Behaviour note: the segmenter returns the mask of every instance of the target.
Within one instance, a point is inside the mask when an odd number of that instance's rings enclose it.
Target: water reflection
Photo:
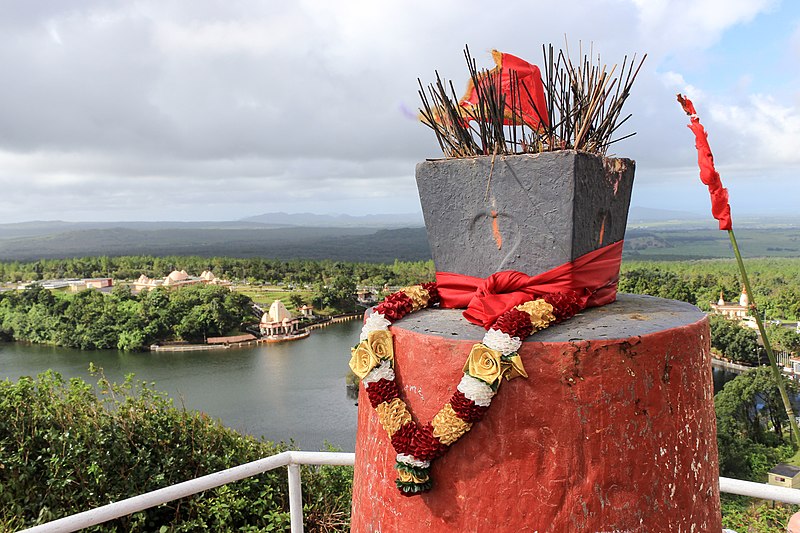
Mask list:
[[[351,346],[358,335],[361,323],[353,321],[314,331],[310,337],[289,343],[269,344],[253,348],[198,352],[149,353],[137,354],[114,351],[87,352],[47,346],[0,343],[0,379],[37,374],[50,367],[66,377],[81,377],[89,381],[88,368],[90,362],[103,368],[108,379],[122,381],[127,373],[135,373],[136,379],[155,383],[157,389],[168,393],[177,404],[202,411],[241,431],[276,441],[293,440],[301,449],[315,450],[329,442],[348,451],[354,450],[357,407],[345,385]]]
[[[714,390],[714,394],[718,393],[723,388],[724,384],[736,378],[740,374],[738,373],[727,369],[717,368],[712,369],[713,376]]]
[[[204,411],[235,429],[276,441],[293,439],[301,449],[319,449],[327,441],[349,451],[354,450],[357,413],[358,388],[345,386],[350,349],[358,335],[361,323],[353,321],[313,332],[309,338],[288,343],[264,345],[257,348],[199,352],[153,353],[136,354],[114,351],[85,352],[46,346],[0,343],[0,379],[34,375],[51,367],[67,377],[80,377],[92,381],[87,371],[90,361],[101,367],[110,380],[122,381],[127,373],[135,373],[136,379],[155,382],[157,389],[167,392],[180,405]],[[737,374],[728,370],[714,368],[713,372],[714,392],[720,391],[725,383],[735,378]]]

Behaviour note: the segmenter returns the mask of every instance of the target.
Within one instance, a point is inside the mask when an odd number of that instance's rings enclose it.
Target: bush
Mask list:
[[[0,382],[0,470],[0,528],[13,529],[28,527],[278,453],[288,448],[238,433],[200,413],[175,408],[166,396],[145,383],[134,383],[131,375],[121,384],[109,383],[101,374],[95,387],[76,377],[67,382],[57,373],[48,371],[33,379],[25,376],[16,382]],[[286,470],[279,469],[103,524],[94,531],[283,531],[289,524]],[[346,530],[349,519],[352,468],[343,467],[303,468],[306,526],[309,531]]]
[[[738,533],[769,533],[786,531],[786,527],[789,519],[800,507],[783,504],[779,504],[773,507],[770,503],[755,503],[749,498],[738,496],[722,495],[722,523],[723,527],[732,529]]]

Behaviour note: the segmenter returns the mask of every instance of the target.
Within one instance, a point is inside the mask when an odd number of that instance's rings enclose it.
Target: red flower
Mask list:
[[[428,291],[429,295],[429,306],[432,306],[440,302],[440,297],[438,292],[437,283],[433,282],[422,284],[422,288]]]
[[[375,307],[375,311],[384,315],[391,323],[402,318],[408,314],[413,310],[413,302],[408,296],[401,292],[397,292],[387,296],[384,302]]]
[[[386,319],[393,323],[407,315],[408,313],[403,306],[395,303],[383,302],[374,308],[375,311],[384,315]]]
[[[433,436],[433,429],[431,423],[416,430],[412,441],[412,455],[419,460],[430,461],[442,456],[447,451],[448,446],[440,442],[437,438]]]
[[[450,399],[451,406],[458,417],[462,420],[469,423],[474,423],[480,421],[488,409],[488,406],[478,406],[473,401],[468,399],[462,392],[457,390]]]
[[[497,329],[513,337],[524,339],[532,333],[533,329],[531,322],[530,315],[522,311],[513,308],[502,314],[493,325],[491,329]]]
[[[401,302],[406,303],[410,306],[413,306],[413,302],[410,297],[403,292],[402,291],[398,291],[387,296],[384,301],[388,303],[389,302]]]
[[[412,443],[416,430],[416,424],[413,422],[408,422],[392,435],[391,438],[392,445],[396,452],[409,455],[412,454]]]
[[[550,293],[541,296],[546,302],[553,306],[553,313],[556,318],[556,322],[560,322],[569,319],[582,310],[582,306],[579,302],[579,297],[577,291],[567,291],[565,292]]]
[[[395,381],[383,378],[375,382],[369,383],[366,389],[372,407],[375,408],[380,404],[384,402],[388,402],[399,396],[399,392]]]

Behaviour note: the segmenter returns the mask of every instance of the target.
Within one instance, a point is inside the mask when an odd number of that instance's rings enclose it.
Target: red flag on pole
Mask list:
[[[701,181],[708,187],[711,199],[712,209],[712,214],[719,222],[719,230],[731,230],[732,224],[727,189],[723,187],[719,174],[715,168],[713,156],[708,143],[707,132],[701,124],[693,104],[689,99],[678,94],[677,98],[684,110],[690,117],[691,122],[688,126],[694,133],[696,141],[696,148],[698,152],[698,161]]]
[[[535,65],[513,55],[492,50],[492,54],[496,67],[481,76],[479,80],[479,85],[490,79],[499,79],[500,91],[505,96],[506,106],[504,114],[504,121],[506,125],[523,122],[531,128],[538,129],[549,125],[549,119],[543,85],[539,68]],[[478,104],[478,94],[480,86],[477,91],[474,83],[470,80],[466,92],[458,104],[467,109]],[[516,81],[515,91],[519,100],[513,103],[518,115],[513,118],[511,109],[512,97],[512,85]]]

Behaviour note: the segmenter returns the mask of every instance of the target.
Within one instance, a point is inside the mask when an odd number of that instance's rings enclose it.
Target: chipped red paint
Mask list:
[[[503,241],[502,235],[500,232],[498,223],[497,219],[498,213],[494,210],[491,211],[492,222],[492,226],[493,236],[498,250],[501,250]]]
[[[530,378],[505,382],[484,419],[433,466],[434,490],[421,496],[402,497],[395,487],[394,452],[362,388],[360,397],[352,521],[352,532],[412,532],[531,531],[560,533],[570,531],[721,531],[717,456],[707,320],[627,340],[605,340],[558,343],[526,342],[521,351]],[[395,325],[397,380],[411,409],[421,420],[429,420],[449,397],[460,378],[463,361],[472,343],[411,332]]]

